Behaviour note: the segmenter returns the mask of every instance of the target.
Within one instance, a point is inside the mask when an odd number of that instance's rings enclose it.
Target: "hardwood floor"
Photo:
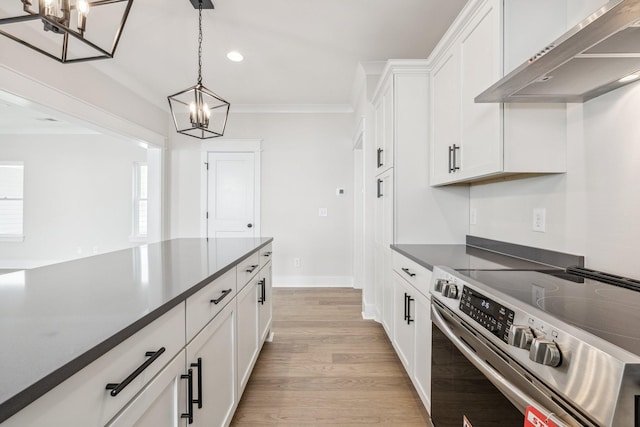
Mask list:
[[[393,349],[381,325],[371,320],[363,320],[361,316],[361,291],[343,288],[274,288],[273,293],[273,322],[274,342],[265,343],[233,420],[230,426],[254,426],[263,425],[280,426],[323,425],[342,426],[365,425],[400,426],[430,426],[429,417]]]

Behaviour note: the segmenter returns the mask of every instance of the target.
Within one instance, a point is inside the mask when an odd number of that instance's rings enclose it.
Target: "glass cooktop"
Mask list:
[[[640,291],[638,291],[568,274],[562,270],[535,271],[515,270],[456,270],[460,273],[529,305],[536,307],[561,320],[587,331],[637,355],[640,355]]]

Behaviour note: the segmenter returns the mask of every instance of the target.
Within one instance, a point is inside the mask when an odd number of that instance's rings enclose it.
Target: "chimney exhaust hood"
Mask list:
[[[635,73],[640,74],[640,0],[612,0],[567,32],[475,98],[475,103],[582,103],[627,84],[635,79],[623,79]]]

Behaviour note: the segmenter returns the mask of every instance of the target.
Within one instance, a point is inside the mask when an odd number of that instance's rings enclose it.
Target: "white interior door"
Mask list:
[[[258,216],[256,212],[257,189],[256,180],[255,154],[250,152],[237,153],[223,152],[208,152],[208,160],[207,235],[212,238],[233,237],[255,237],[259,236]]]

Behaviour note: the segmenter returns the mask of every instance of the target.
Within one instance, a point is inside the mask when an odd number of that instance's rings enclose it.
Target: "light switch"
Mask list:
[[[326,217],[328,214],[327,208],[319,208],[318,215],[321,217]]]

